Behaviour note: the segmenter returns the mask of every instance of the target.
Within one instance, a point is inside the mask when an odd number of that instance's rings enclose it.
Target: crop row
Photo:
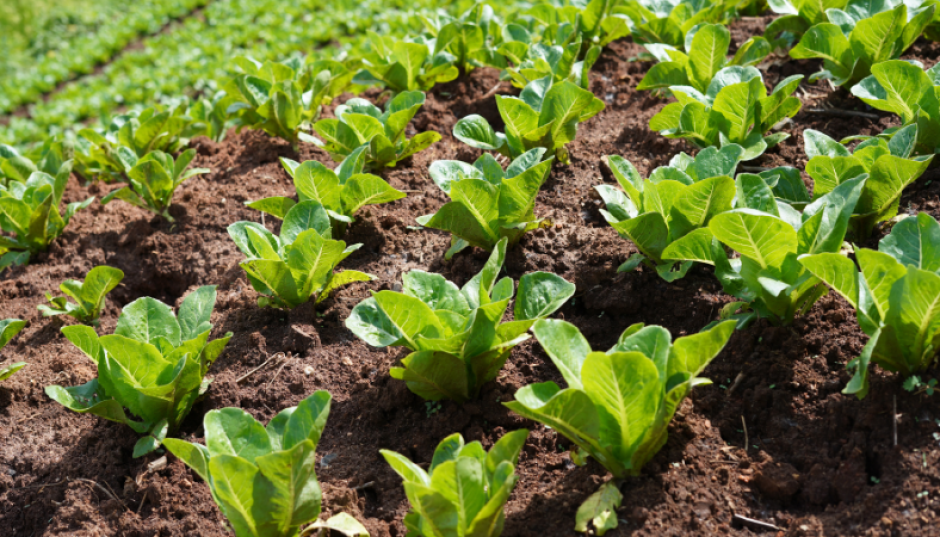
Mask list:
[[[0,75],[0,114],[7,113],[22,105],[32,103],[61,83],[77,76],[88,74],[98,65],[107,61],[140,35],[155,33],[171,20],[187,15],[192,11],[207,4],[209,0],[151,0],[142,2],[136,2],[87,34],[76,36],[61,42],[51,42],[47,39],[23,54],[16,60],[5,60]],[[59,31],[50,31],[54,36]]]
[[[71,131],[71,127],[89,119],[103,119],[105,124],[121,109],[139,109],[158,103],[170,106],[191,97],[205,96],[210,98],[217,90],[215,82],[232,73],[232,58],[243,55],[262,61],[305,53],[321,48],[320,55],[333,56],[341,49],[356,51],[361,43],[364,28],[374,27],[386,35],[400,35],[416,25],[411,22],[415,10],[435,4],[427,1],[417,3],[370,1],[365,2],[308,0],[286,3],[269,0],[218,0],[209,4],[199,17],[187,18],[170,31],[145,39],[142,48],[126,52],[105,67],[101,74],[81,78],[29,107],[29,117],[11,116],[6,127],[0,127],[0,141],[22,147],[44,141],[49,136]]]
[[[152,108],[116,117],[102,130],[83,129],[76,140],[55,139],[25,156],[3,146],[5,185],[0,192],[3,262],[21,264],[56,238],[72,215],[94,199],[57,208],[71,172],[91,182],[122,183],[101,201],[123,200],[168,218],[173,192],[185,179],[207,170],[187,168],[195,152],[184,147],[193,135],[221,138],[230,126],[260,130],[293,143],[315,143],[340,164],[333,170],[316,161],[282,160],[297,195],[250,201],[249,206],[282,221],[278,235],[256,222],[234,222],[227,231],[245,258],[241,265],[262,307],[288,308],[323,300],[342,285],[374,280],[373,275],[336,268],[359,247],[340,240],[361,208],[406,197],[377,174],[440,140],[439,132],[407,133],[430,88],[477,67],[496,67],[520,90],[518,96],[495,96],[505,132],[497,132],[482,116],[464,116],[454,127],[453,137],[485,152],[474,162],[436,161],[428,173],[450,201],[417,223],[452,234],[447,259],[472,246],[492,252],[482,270],[461,288],[437,274],[416,270],[403,274],[399,291],[378,291],[354,307],[345,326],[373,347],[405,347],[410,353],[389,374],[424,399],[468,401],[499,374],[513,348],[533,333],[568,384],[538,383],[520,389],[506,407],[569,438],[577,465],[593,457],[615,476],[578,509],[576,528],[584,532],[591,521],[599,535],[616,526],[620,479],[636,474],[664,444],[674,412],[733,334],[759,318],[786,326],[833,289],[855,307],[859,326],[871,339],[850,367],[855,374],[843,392],[865,398],[872,363],[911,381],[934,362],[940,332],[940,223],[925,214],[900,219],[898,212],[902,190],[923,174],[940,146],[940,70],[898,60],[905,49],[937,23],[934,2],[834,2],[770,3],[784,14],[729,58],[730,33],[723,23],[741,7],[730,3],[681,2],[673,4],[595,0],[566,6],[538,4],[504,21],[491,7],[478,5],[458,17],[424,16],[424,33],[404,40],[369,33],[369,50],[360,59],[260,62],[243,56],[233,61],[241,73],[226,79],[217,95],[171,109]],[[47,395],[70,409],[127,424],[141,435],[135,457],[165,446],[204,479],[237,535],[295,535],[320,513],[320,492],[313,470],[314,452],[329,413],[329,393],[317,392],[263,426],[238,408],[210,411],[205,417],[206,446],[169,438],[208,384],[204,377],[232,334],[209,342],[216,290],[208,285],[191,293],[176,312],[150,297],[125,305],[113,334],[100,337],[90,325],[67,326],[62,333],[98,365],[98,378],[80,387],[47,387]],[[709,265],[726,293],[736,298],[700,333],[675,339],[661,326],[632,325],[608,351],[595,351],[574,325],[548,318],[574,294],[574,285],[549,272],[499,278],[507,250],[543,222],[534,212],[536,196],[554,166],[566,165],[579,125],[602,111],[605,104],[588,90],[589,70],[609,42],[630,36],[645,45],[655,63],[639,86],[676,98],[651,120],[650,128],[698,147],[695,157],[682,152],[644,179],[630,162],[614,154],[604,159],[620,186],[598,185],[608,223],[639,249],[619,270],[648,266],[667,282],[683,278],[694,264]],[[403,524],[419,535],[499,535],[525,431],[505,434],[489,452],[455,434],[441,442],[427,471],[396,453],[382,453],[402,479],[412,508]],[[824,77],[875,108],[897,114],[903,124],[874,136],[853,136],[839,142],[818,131],[804,131],[812,195],[796,168],[783,166],[754,173],[738,173],[738,166],[786,139],[771,131],[802,107],[794,93],[803,75],[786,78],[769,92],[756,66],[776,50],[789,49],[793,58],[823,57]],[[66,314],[93,325],[106,295],[124,276],[114,268],[96,267],[83,282],[68,280],[60,288],[68,297],[51,297],[44,315]],[[382,107],[355,97],[336,107],[333,118],[320,118],[321,107],[345,91],[382,85],[390,96]],[[883,230],[878,250],[852,247]],[[363,531],[346,518],[328,521],[353,535]],[[7,320],[4,342],[22,327],[22,321]],[[512,304],[512,321],[501,322]]]

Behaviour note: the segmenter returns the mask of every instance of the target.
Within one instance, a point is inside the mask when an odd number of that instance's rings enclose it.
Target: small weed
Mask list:
[[[434,414],[435,414],[441,410],[441,403],[436,401],[425,401],[426,409],[426,416],[429,417]]]

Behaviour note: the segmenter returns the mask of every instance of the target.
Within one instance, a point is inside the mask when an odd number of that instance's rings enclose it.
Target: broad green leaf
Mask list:
[[[714,75],[723,67],[730,44],[730,33],[724,25],[718,24],[707,24],[700,27],[693,38],[689,53],[688,74],[693,86],[701,92],[705,92]]]
[[[593,401],[599,416],[600,428],[599,432],[602,443],[610,446],[615,456],[621,460],[628,460],[635,443],[640,439],[655,417],[662,395],[662,386],[659,380],[659,372],[652,361],[639,352],[619,352],[612,354],[593,352],[586,357],[582,371],[584,390]]]
[[[212,328],[210,320],[216,301],[216,286],[202,286],[187,296],[180,306],[178,319],[181,330],[181,341],[187,341]]]
[[[575,285],[554,274],[545,272],[535,272],[524,275],[520,278],[518,296],[514,308],[514,320],[533,320],[547,317],[559,309],[575,292]]]
[[[181,331],[180,326],[170,307],[154,298],[145,297],[136,300],[124,307],[116,325],[114,334],[132,339],[140,342],[154,344],[159,337],[165,338],[174,346],[179,346],[181,339]]]
[[[890,234],[879,242],[879,251],[892,256],[904,266],[913,266],[926,271],[937,273],[940,269],[940,224],[926,213],[920,213],[915,217],[908,217],[896,224],[892,229]]]
[[[209,411],[204,418],[204,425],[206,436],[206,445],[209,455],[213,460],[222,455],[236,456],[249,463],[254,463],[257,457],[263,456],[271,452],[271,443],[268,435],[264,427],[245,411],[237,408],[225,408]]]
[[[745,257],[751,258],[763,268],[779,266],[788,253],[797,252],[797,235],[795,230],[782,220],[774,216],[749,209],[737,209],[715,216],[708,226],[717,239]]]
[[[0,320],[0,350],[27,325],[27,321],[23,320],[10,318],[11,319],[6,319]]]

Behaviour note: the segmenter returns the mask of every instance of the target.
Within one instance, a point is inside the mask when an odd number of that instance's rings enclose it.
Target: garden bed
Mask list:
[[[373,273],[378,281],[344,287],[315,311],[311,304],[289,311],[261,308],[238,263],[242,258],[225,230],[233,221],[261,219],[242,202],[295,192],[278,157],[334,163],[314,145],[303,145],[298,156],[286,143],[257,132],[231,133],[223,143],[194,139],[198,155],[194,164],[213,171],[185,182],[173,202],[174,225],[121,202],[83,210],[49,251],[0,276],[3,315],[32,321],[2,352],[3,362],[20,359],[30,364],[0,388],[0,526],[4,535],[216,536],[229,534],[205,484],[172,455],[161,469],[160,454],[130,458],[136,435],[121,425],[69,411],[45,397],[44,386],[82,384],[95,376],[95,366],[58,332],[64,321],[41,318],[35,306],[65,278],[81,278],[93,266],[105,264],[124,270],[126,279],[110,295],[100,331],[110,334],[121,306],[143,295],[174,303],[198,285],[219,285],[213,322],[217,333],[234,332],[234,339],[209,372],[215,381],[181,428],[183,439],[201,438],[204,412],[227,406],[241,407],[264,422],[317,389],[329,390],[335,401],[317,456],[326,513],[346,511],[362,521],[374,537],[405,535],[401,520],[408,507],[401,482],[379,455],[379,448],[398,451],[418,462],[429,462],[436,443],[454,431],[488,446],[505,431],[533,428],[519,464],[520,481],[506,509],[505,536],[572,535],[576,508],[608,475],[598,463],[576,468],[567,454],[568,442],[548,429],[518,418],[501,404],[527,383],[562,379],[534,339],[516,348],[499,377],[470,404],[428,404],[388,376],[388,369],[406,354],[403,349],[371,349],[342,324],[355,304],[372,290],[391,289],[411,268],[439,272],[461,285],[481,268],[487,253],[471,248],[445,263],[448,235],[416,228],[415,217],[433,212],[447,200],[426,174],[429,163],[442,159],[473,160],[480,154],[451,136],[456,119],[475,112],[501,127],[491,90],[506,94],[516,91],[491,69],[480,69],[456,81],[435,87],[411,126],[441,132],[443,140],[383,175],[394,187],[409,192],[406,199],[364,210],[343,240],[364,245],[340,267]],[[780,328],[761,322],[737,334],[704,373],[715,384],[696,389],[671,425],[669,441],[637,477],[626,481],[617,535],[748,535],[765,531],[732,521],[735,514],[776,525],[787,535],[935,535],[940,494],[940,398],[906,393],[895,376],[873,367],[871,394],[863,401],[839,393],[849,378],[845,365],[866,343],[848,304],[832,292],[792,326]],[[716,317],[725,297],[707,267],[694,267],[686,278],[667,284],[649,269],[620,275],[616,268],[636,250],[603,220],[594,186],[614,179],[600,157],[618,154],[633,162],[644,176],[689,146],[649,130],[648,121],[667,101],[634,89],[650,64],[627,61],[643,48],[625,41],[608,46],[592,73],[591,89],[607,108],[579,129],[568,167],[556,165],[539,195],[535,213],[551,224],[526,236],[507,256],[505,271],[515,279],[532,270],[552,271],[577,284],[577,295],[556,314],[578,326],[596,349],[607,349],[631,323],[662,324],[676,336],[694,333]],[[812,108],[862,109],[861,101],[804,80],[800,94],[804,109],[783,129],[793,136],[748,166],[805,166],[802,131],[811,127],[835,137],[875,133],[898,123],[896,117],[876,112],[878,119],[837,117],[807,111]],[[932,168],[901,199],[902,212],[924,211],[939,217],[940,170]],[[783,59],[763,71],[769,88],[788,75],[818,71],[818,63]],[[762,32],[767,18],[740,21],[730,26],[735,44]],[[934,64],[940,45],[919,41],[904,58]],[[103,196],[110,187],[82,187],[73,176],[65,201]]]

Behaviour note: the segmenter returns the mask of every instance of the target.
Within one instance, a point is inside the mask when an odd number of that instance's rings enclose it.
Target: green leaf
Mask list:
[[[257,458],[272,452],[272,446],[266,429],[246,412],[237,408],[224,408],[222,409],[209,411],[204,418],[204,425],[206,436],[206,446],[212,461],[221,456],[230,456],[237,457],[252,465]]]
[[[316,519],[320,514],[322,494],[315,473],[315,446],[309,441],[303,441],[290,448],[259,456],[255,460],[258,470],[270,484],[266,491],[257,490],[254,500],[257,504],[257,510],[251,513],[259,524],[270,531],[275,530],[279,536],[295,534],[300,525]]]
[[[788,224],[775,216],[748,209],[737,209],[715,216],[708,227],[718,240],[737,251],[744,257],[751,258],[763,268],[779,266],[788,253],[797,252],[797,232]]]
[[[228,521],[232,526],[237,535],[258,535],[256,522],[254,517],[256,485],[260,472],[258,468],[251,462],[243,458],[226,454],[211,456],[208,466],[214,498]],[[259,490],[260,493],[268,492]]]
[[[369,174],[358,174],[350,177],[346,183],[341,196],[344,215],[351,216],[365,205],[375,205],[389,202],[406,197],[406,194],[392,187],[384,180],[377,176]]]
[[[6,380],[16,373],[28,364],[25,362],[15,362],[2,367],[0,367],[0,382]]]
[[[514,308],[514,319],[519,320],[534,320],[547,317],[559,309],[575,292],[575,285],[554,274],[545,272],[535,272],[526,274],[520,279],[518,296]]]
[[[449,353],[426,350],[412,353],[401,361],[405,368],[391,368],[390,375],[394,378],[405,381],[409,389],[424,399],[434,401],[446,398],[460,402],[466,401],[470,397],[469,382],[467,367],[463,361]]]
[[[834,85],[841,85],[849,81],[855,66],[855,57],[848,39],[844,35],[839,27],[830,23],[821,23],[814,26],[807,31],[797,46],[790,50],[790,56],[795,59],[812,59],[819,58],[823,60],[824,69],[832,75]]]
[[[158,300],[148,297],[144,297],[136,300],[124,307],[116,325],[114,334],[144,343],[156,344],[157,338],[166,338],[174,347],[179,345],[181,341],[181,330],[178,322],[170,307]]]
[[[27,325],[27,321],[18,319],[11,318],[0,320],[0,349],[6,346],[9,341],[14,337]]]
[[[700,91],[705,92],[714,76],[724,65],[727,52],[730,45],[730,33],[724,25],[718,24],[707,24],[700,27],[693,38],[689,53],[688,74],[693,86]]]
[[[461,119],[455,124],[453,132],[455,137],[461,141],[475,148],[487,150],[499,150],[505,143],[505,139],[500,139],[498,135],[484,118],[478,115],[471,115]]]
[[[181,331],[181,341],[187,341],[212,328],[210,320],[216,301],[216,286],[202,286],[187,296],[180,306],[178,320]]]
[[[662,396],[662,387],[659,380],[659,372],[651,360],[639,352],[620,352],[609,354],[594,352],[586,357],[582,370],[582,380],[585,391],[593,401],[598,413],[600,425],[599,436],[603,444],[611,446],[614,454],[619,460],[628,460],[633,447],[653,421]]]
[[[317,521],[302,532],[301,537],[315,534],[319,535],[322,530],[327,530],[327,533],[334,532],[338,532],[348,537],[370,537],[367,529],[357,520],[349,514],[343,512],[335,515],[324,521]]]
[[[907,217],[893,227],[890,234],[880,241],[878,250],[891,256],[904,266],[913,266],[926,271],[937,273],[940,269],[940,224],[929,215],[925,213],[920,213],[915,217]]]
[[[210,456],[207,449],[203,445],[189,443],[178,439],[168,438],[163,441],[163,446],[167,448],[171,453],[181,460],[194,471],[206,482],[209,483],[210,479],[208,467]]]
[[[608,530],[615,529],[618,525],[616,510],[622,503],[622,495],[613,481],[608,481],[596,492],[587,498],[578,508],[575,519],[575,531],[588,532],[588,522],[592,522],[597,535],[603,536]]]
[[[329,216],[324,206],[316,201],[302,201],[291,208],[286,215],[282,224],[280,236],[282,241],[288,244],[293,243],[302,232],[309,230],[315,230],[318,234],[327,238],[329,237],[331,228]]]

